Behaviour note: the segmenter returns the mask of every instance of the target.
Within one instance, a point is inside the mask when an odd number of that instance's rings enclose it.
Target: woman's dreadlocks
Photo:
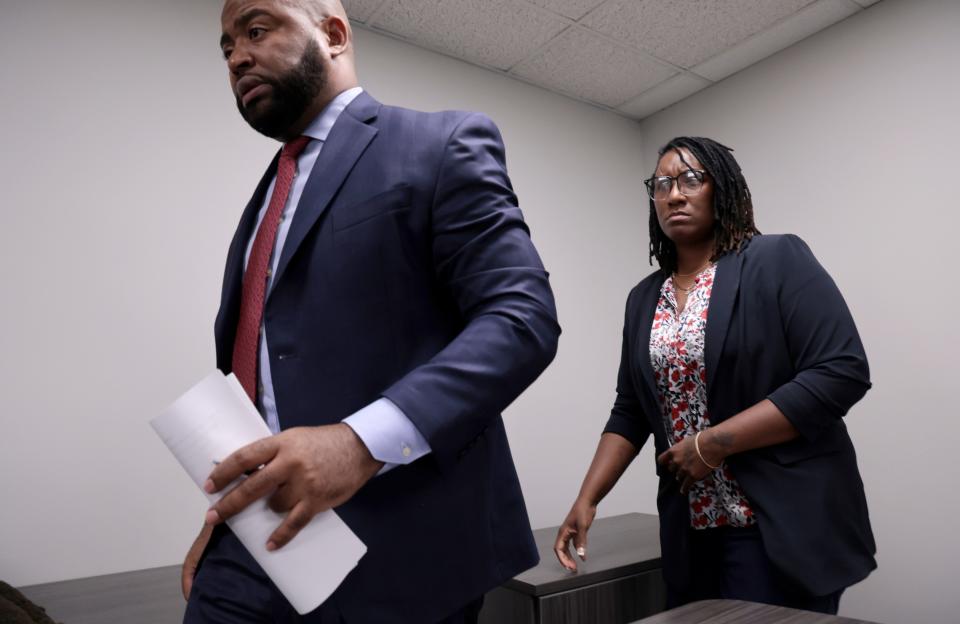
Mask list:
[[[737,252],[755,235],[760,233],[755,227],[751,194],[740,167],[732,154],[733,150],[711,139],[702,137],[676,137],[658,151],[658,160],[670,150],[676,150],[684,164],[690,167],[679,150],[684,147],[695,157],[712,179],[714,188],[713,203],[715,221],[714,230],[714,260],[732,251]],[[654,202],[651,197],[649,222],[650,240],[650,261],[656,258],[662,270],[668,274],[677,270],[677,253],[675,245],[664,233],[658,222]]]

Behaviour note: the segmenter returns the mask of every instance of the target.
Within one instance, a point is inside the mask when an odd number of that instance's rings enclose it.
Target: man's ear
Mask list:
[[[349,47],[351,34],[349,26],[345,19],[335,15],[326,17],[321,25],[321,31],[326,40],[329,52],[331,57],[335,57],[347,51]]]

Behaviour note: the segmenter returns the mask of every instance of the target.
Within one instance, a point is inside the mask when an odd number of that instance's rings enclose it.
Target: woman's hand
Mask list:
[[[706,477],[712,470],[711,466],[719,466],[728,457],[745,451],[779,444],[799,437],[799,431],[769,399],[764,399],[753,406],[729,418],[715,426],[702,430],[699,439],[700,456],[697,452],[695,436],[688,436],[658,457],[657,462],[675,475],[681,486],[681,493],[687,493],[694,483]]]
[[[587,534],[596,514],[597,506],[611,489],[638,452],[638,448],[621,435],[613,433],[603,433],[593,460],[582,485],[578,497],[559,530],[554,547],[554,551],[561,565],[568,570],[576,571],[578,566],[568,550],[571,542],[582,561],[586,559]]]
[[[577,565],[575,560],[570,554],[569,547],[572,540],[575,550],[582,560],[586,561],[587,533],[595,517],[597,508],[585,500],[578,498],[559,529],[554,547],[554,551],[559,561],[563,567],[571,571],[577,571]]]
[[[676,479],[680,484],[680,492],[685,495],[695,482],[699,481],[712,473],[713,468],[707,465],[706,461],[711,461],[713,466],[719,466],[722,458],[715,458],[706,457],[702,459],[697,453],[695,441],[695,436],[688,436],[660,455],[657,459],[658,464],[674,474]],[[706,436],[701,434],[701,443]],[[703,443],[700,452],[704,452]]]

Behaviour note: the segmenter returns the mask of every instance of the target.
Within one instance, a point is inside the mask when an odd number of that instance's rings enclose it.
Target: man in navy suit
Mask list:
[[[532,244],[505,169],[504,147],[496,126],[483,115],[457,112],[424,113],[381,105],[357,85],[350,24],[337,0],[227,0],[223,10],[221,44],[239,111],[253,128],[286,144],[261,181],[241,220],[229,251],[216,332],[218,368],[236,372],[275,434],[231,455],[211,473],[207,491],[218,491],[246,471],[254,473],[207,512],[206,525],[185,560],[183,580],[188,622],[334,622],[419,623],[475,621],[485,592],[537,562],[537,553],[500,413],[542,372],[554,356],[560,331],[547,275]],[[333,507],[369,549],[335,593],[316,611],[300,619],[222,522],[263,496],[286,518],[267,542],[270,549],[296,547],[296,534],[317,513]]]

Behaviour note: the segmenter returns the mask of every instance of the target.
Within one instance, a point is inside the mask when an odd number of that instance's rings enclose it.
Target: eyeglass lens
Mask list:
[[[680,193],[684,195],[692,195],[698,193],[702,186],[702,177],[698,172],[692,171],[686,171],[676,177],[677,182]],[[663,199],[669,196],[672,190],[674,178],[666,176],[653,179],[653,195],[654,199]]]

